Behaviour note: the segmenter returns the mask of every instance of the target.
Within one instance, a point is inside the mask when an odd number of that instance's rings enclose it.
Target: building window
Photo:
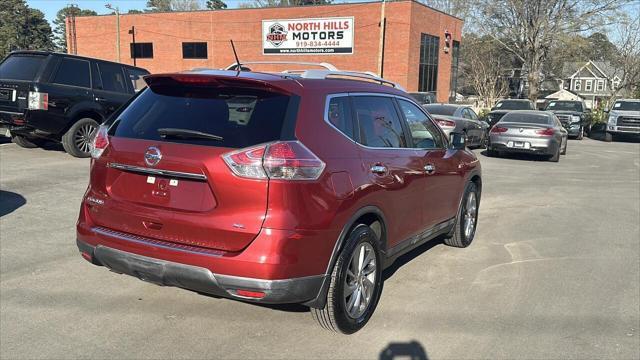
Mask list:
[[[153,43],[132,43],[130,44],[131,52],[131,58],[141,59],[142,58],[153,58]]]
[[[182,45],[183,59],[207,59],[207,42],[183,42]]]
[[[449,97],[451,102],[455,101],[456,97],[457,90],[458,72],[459,63],[460,43],[457,41],[453,41],[452,52],[451,72],[450,89],[450,95]]]
[[[423,92],[433,92],[437,90],[438,57],[439,53],[439,37],[425,34],[421,34],[420,58],[419,69],[419,78],[418,91]]]
[[[593,80],[586,80],[585,85],[585,91],[592,91],[593,84]]]
[[[581,86],[582,84],[581,80],[575,80],[574,86],[574,90],[579,91],[581,90]]]
[[[598,80],[597,83],[597,91],[604,91],[605,89],[605,84],[604,80]]]

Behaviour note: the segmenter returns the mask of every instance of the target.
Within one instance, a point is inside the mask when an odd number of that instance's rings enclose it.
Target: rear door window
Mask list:
[[[90,62],[85,60],[69,58],[63,58],[61,61],[55,76],[52,82],[58,84],[73,86],[83,87],[87,88],[91,87],[90,74]]]
[[[39,55],[13,55],[6,58],[5,61],[0,64],[0,79],[33,81],[41,67],[44,64],[47,57]]]
[[[351,107],[349,97],[345,96],[341,96],[339,97],[334,97],[330,99],[327,110],[326,118],[328,122],[347,136],[352,139],[354,139],[353,125]]]
[[[126,93],[127,89],[124,74],[120,65],[113,64],[107,63],[98,63],[99,70],[102,81],[102,86],[103,90],[117,92],[122,93]]]
[[[218,90],[202,88],[176,87],[144,89],[117,118],[111,130],[113,136],[158,141],[164,141],[198,145],[234,148],[241,148],[280,139],[289,101],[289,96],[253,89],[230,89]],[[199,132],[220,137],[219,140],[186,136],[166,136],[166,128]]]
[[[406,137],[392,99],[388,97],[380,96],[354,96],[352,99],[356,121],[358,125],[359,135],[358,141],[365,146],[380,148],[402,148],[407,147]]]
[[[133,89],[137,92],[143,89],[146,85],[145,81],[144,81],[143,77],[149,74],[148,72],[142,70],[130,68],[126,68],[127,75],[129,76],[129,80],[131,81]]]

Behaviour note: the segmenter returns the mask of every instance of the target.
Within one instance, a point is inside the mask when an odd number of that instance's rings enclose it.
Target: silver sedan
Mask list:
[[[488,149],[488,155],[495,156],[507,152],[531,153],[549,156],[550,160],[554,162],[559,161],[560,155],[566,153],[567,147],[568,132],[563,127],[558,119],[553,113],[545,111],[522,110],[509,112],[504,116],[491,128]]]

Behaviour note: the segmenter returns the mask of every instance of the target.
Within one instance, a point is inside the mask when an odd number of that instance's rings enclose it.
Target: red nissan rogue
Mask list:
[[[382,271],[399,256],[438,236],[451,246],[466,247],[474,239],[482,184],[480,162],[466,147],[462,134],[453,134],[449,140],[433,120],[403,89],[381,78],[362,73],[315,70],[285,73],[265,73],[244,71],[200,70],[191,72],[145,76],[147,86],[100,128],[93,142],[90,182],[82,203],[77,226],[77,244],[82,256],[92,263],[157,284],[184,288],[212,295],[259,303],[300,303],[310,307],[312,315],[325,329],[353,334],[367,323],[376,308],[382,289]]]

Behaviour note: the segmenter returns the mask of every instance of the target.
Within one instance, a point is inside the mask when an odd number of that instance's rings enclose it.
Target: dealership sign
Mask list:
[[[280,54],[294,55],[313,54],[353,54],[354,28],[354,17],[341,17],[338,18],[302,19],[262,20],[263,54],[267,55]]]

